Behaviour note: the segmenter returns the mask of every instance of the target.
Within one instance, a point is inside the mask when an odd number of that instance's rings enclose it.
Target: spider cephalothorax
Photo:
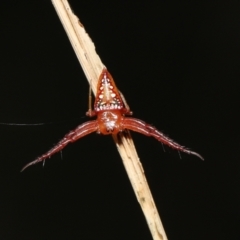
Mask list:
[[[151,136],[153,137],[162,143],[172,148],[182,152],[194,155],[198,157],[203,160],[203,157],[199,154],[188,149],[166,136],[161,132],[151,125],[148,124],[141,120],[131,117],[127,117],[127,115],[133,115],[129,108],[116,86],[112,77],[105,67],[100,76],[98,81],[97,92],[94,105],[94,110],[90,109],[86,112],[87,116],[92,117],[96,116],[97,118],[93,120],[86,122],[80,125],[75,129],[66,134],[64,138],[51,149],[46,153],[39,157],[35,160],[27,164],[22,170],[22,171],[31,165],[35,164],[48,158],[57,152],[61,151],[68,143],[77,141],[79,139],[93,132],[101,133],[105,135],[110,134],[116,134],[126,129],[141,133],[147,136]]]

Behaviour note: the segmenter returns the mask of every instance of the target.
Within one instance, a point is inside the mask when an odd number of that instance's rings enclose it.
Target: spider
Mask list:
[[[87,116],[92,117],[96,116],[96,120],[88,121],[80,125],[75,129],[66,134],[63,139],[58,142],[54,147],[44,154],[33,161],[29,163],[23,167],[22,171],[28,167],[42,161],[50,157],[54,154],[62,150],[68,143],[77,141],[79,139],[91,133],[96,132],[99,134],[107,135],[112,134],[118,134],[126,129],[141,133],[142,134],[153,137],[162,143],[172,148],[182,152],[196,156],[202,160],[204,160],[201,155],[182,146],[159,131],[153,126],[148,124],[142,120],[130,117],[125,117],[128,115],[133,115],[123,96],[117,88],[112,77],[106,68],[104,68],[101,73],[98,81],[96,98],[95,96],[94,110],[91,109],[91,103],[89,103],[89,109],[86,113]]]

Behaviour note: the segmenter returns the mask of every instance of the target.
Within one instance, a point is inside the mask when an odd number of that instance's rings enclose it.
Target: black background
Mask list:
[[[191,148],[205,157],[204,163],[192,155],[182,154],[180,159],[178,153],[166,147],[164,152],[160,143],[154,139],[133,133],[134,140],[166,232],[169,239],[239,239],[240,214],[239,201],[240,188],[239,184],[240,166],[239,107],[240,5],[239,1],[209,1],[205,3],[198,1],[152,1],[146,2],[89,1],[71,0],[70,4],[96,45],[96,49],[102,60],[113,76],[118,87],[124,94],[135,116],[155,126],[178,142]],[[1,33],[0,56],[0,123],[29,123],[54,122],[41,126],[22,126],[0,125],[0,239],[152,239],[145,220],[130,184],[115,146],[110,136],[90,135],[63,149],[63,161],[58,153],[46,162],[44,168],[39,163],[20,174],[20,169],[26,164],[48,150],[70,130],[89,119],[85,115],[88,104],[88,85],[85,77],[50,0],[32,1],[1,1],[0,10],[0,29]]]

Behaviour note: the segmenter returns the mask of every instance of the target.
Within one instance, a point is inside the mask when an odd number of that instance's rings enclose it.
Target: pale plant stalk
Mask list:
[[[136,196],[144,214],[151,233],[154,240],[166,240],[167,238],[150,190],[146,180],[144,172],[129,131],[126,131],[118,135],[113,135],[113,138],[123,161],[124,166],[126,170]],[[79,20],[73,13],[67,0],[52,0],[52,2],[58,15],[67,34],[74,50],[81,65],[88,81],[95,95],[96,94],[98,77],[101,73],[103,68],[105,67],[95,50],[95,46]],[[133,227],[137,227],[133,222]]]

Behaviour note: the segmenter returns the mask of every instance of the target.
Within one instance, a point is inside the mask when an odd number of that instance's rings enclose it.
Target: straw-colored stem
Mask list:
[[[113,136],[113,138],[123,161],[124,166],[126,170],[136,196],[144,214],[151,233],[154,240],[166,240],[167,238],[156,207],[147,183],[141,163],[137,154],[133,141],[129,132],[125,131],[124,133]],[[53,4],[60,19],[76,54],[94,94],[96,94],[96,91],[98,78],[104,66],[96,52],[94,44],[86,32],[83,26],[77,17],[73,13],[67,1],[68,0],[52,0]]]

